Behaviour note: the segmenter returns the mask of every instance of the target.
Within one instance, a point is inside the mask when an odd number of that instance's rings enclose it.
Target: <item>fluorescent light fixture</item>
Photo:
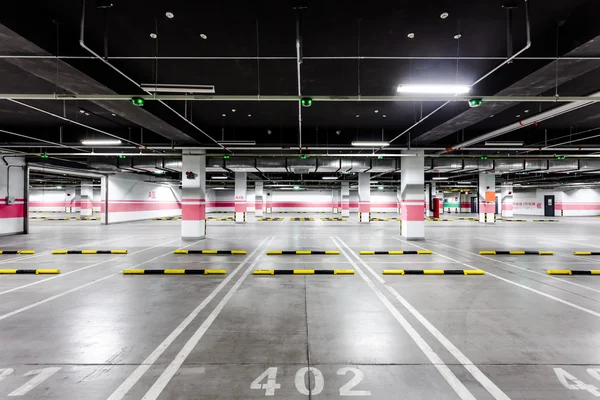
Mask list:
[[[122,143],[121,140],[83,140],[80,142],[84,145],[117,145]]]
[[[432,177],[432,180],[447,180],[450,178],[448,177]]]
[[[156,170],[152,172],[154,172],[154,174],[165,174],[166,172],[162,170]]]
[[[456,183],[460,184],[471,184],[471,182],[465,181],[460,181]]]
[[[417,85],[410,84],[406,85],[399,85],[397,89],[397,93],[410,93],[433,94],[465,94],[469,92],[471,88],[465,85],[424,84]]]
[[[293,189],[296,190],[300,190],[301,189],[300,186],[294,186]]]
[[[234,145],[241,146],[251,146],[256,145],[256,142],[254,141],[239,141],[232,140],[234,141],[218,141],[219,144],[226,146],[230,146]]]
[[[211,179],[214,180],[226,180],[229,178],[226,176],[212,176]]]
[[[56,186],[56,189],[62,189],[62,186]]]
[[[390,145],[390,143],[389,142],[381,141],[354,141],[350,144],[353,146],[360,147],[385,147]]]
[[[324,180],[336,180],[339,178],[336,176],[325,176],[321,178]]]
[[[378,189],[378,190],[382,190],[385,188],[383,186],[379,186]]]
[[[487,146],[505,146],[509,147],[510,146],[523,146],[524,142],[522,141],[486,141],[485,144]]]
[[[213,94],[215,93],[215,89],[214,85],[193,85],[171,84],[172,85],[164,84],[142,84],[141,87],[145,91],[153,93],[184,93]]]

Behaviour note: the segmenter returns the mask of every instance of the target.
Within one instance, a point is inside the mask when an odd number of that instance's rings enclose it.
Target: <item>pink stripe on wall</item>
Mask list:
[[[424,200],[407,200],[401,202],[400,206],[401,210],[401,219],[404,221],[424,221],[424,208],[425,204]]]
[[[108,208],[109,212],[129,212],[144,211],[167,210],[180,210],[182,207],[180,202],[176,201],[160,202],[161,201],[129,200],[109,200]],[[104,203],[102,203],[101,211],[105,213],[104,207]]]
[[[48,202],[42,201],[30,201],[29,203],[30,207],[80,207],[82,202],[78,201],[52,201]]]
[[[600,203],[566,203],[556,203],[555,209],[558,210],[585,211],[600,211]]]
[[[513,210],[513,204],[511,203],[503,203],[502,206],[502,210],[507,211]]]

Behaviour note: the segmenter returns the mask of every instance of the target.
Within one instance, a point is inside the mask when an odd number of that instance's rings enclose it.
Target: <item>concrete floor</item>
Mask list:
[[[546,269],[600,269],[600,257],[573,257],[572,251],[598,251],[599,218],[562,218],[559,223],[500,223],[488,226],[466,221],[427,224],[425,242],[407,242],[401,239],[398,222],[378,222],[368,225],[351,222],[321,222],[327,214],[296,214],[316,219],[312,222],[290,222],[292,214],[272,215],[286,218],[278,222],[256,222],[243,225],[211,220],[206,241],[181,242],[179,221],[148,221],[107,226],[56,221],[31,221],[31,235],[0,237],[0,249],[36,249],[35,256],[0,256],[0,268],[60,268],[61,276],[0,275],[0,398],[7,396],[28,399],[250,399],[266,397],[284,399],[336,399],[347,396],[375,399],[591,399],[600,396],[600,276],[555,277],[546,275]],[[382,269],[465,269],[484,268],[485,276],[382,276]],[[355,269],[355,276],[252,276],[252,269]],[[227,275],[122,276],[122,269],[227,269]],[[172,250],[184,247],[192,249],[246,249],[248,256],[173,255]],[[50,249],[128,249],[129,255],[50,255]],[[481,249],[516,250],[554,250],[555,256],[479,256]],[[266,250],[342,250],[339,256],[265,256]],[[360,250],[416,250],[422,248],[434,250],[434,255],[358,256]]]

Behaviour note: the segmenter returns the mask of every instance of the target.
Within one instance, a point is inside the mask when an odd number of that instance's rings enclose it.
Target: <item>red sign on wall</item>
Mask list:
[[[156,193],[155,191],[151,191],[150,193],[149,191],[148,198],[156,199]]]

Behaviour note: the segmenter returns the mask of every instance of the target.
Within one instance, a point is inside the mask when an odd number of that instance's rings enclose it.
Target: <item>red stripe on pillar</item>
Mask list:
[[[404,221],[424,221],[424,208],[425,204],[424,200],[406,200],[401,202],[401,219]]]
[[[191,200],[184,200],[182,210],[182,220],[194,221],[205,220],[206,218],[206,205],[204,200],[193,201]]]
[[[25,215],[25,209],[24,204],[14,204],[12,205],[0,204],[0,219],[9,218],[23,218]]]
[[[359,206],[359,212],[362,213],[366,213],[370,212],[370,202],[368,201],[360,201]]]
[[[237,201],[236,199],[235,206],[235,212],[246,212],[247,210],[247,205],[245,201]]]
[[[479,213],[495,213],[495,203],[480,203],[479,206]]]

